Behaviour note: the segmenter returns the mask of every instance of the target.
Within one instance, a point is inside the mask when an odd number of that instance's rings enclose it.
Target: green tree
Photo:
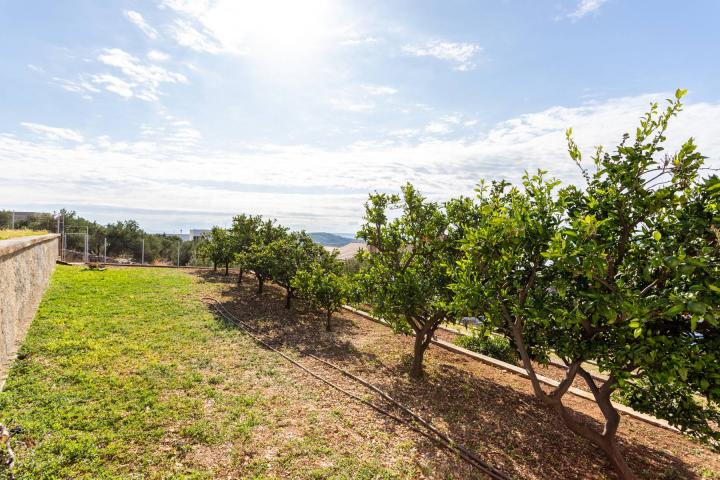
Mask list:
[[[598,148],[594,157],[595,172],[582,171],[588,183],[584,190],[569,188],[553,194],[556,182],[547,182],[539,175],[525,180],[525,191],[497,186],[479,197],[481,224],[469,231],[463,247],[465,254],[456,271],[457,302],[463,309],[481,311],[508,331],[528,372],[536,396],[558,413],[568,428],[602,448],[622,478],[635,478],[617,446],[616,436],[620,418],[610,398],[616,391],[637,406],[717,446],[718,433],[711,424],[718,419],[720,376],[718,321],[720,253],[718,235],[718,179],[698,180],[703,160],[691,139],[673,156],[661,156],[668,121],[681,110],[681,90],[661,114],[655,104],[642,120],[631,144],[627,134],[612,155]],[[578,375],[587,383],[606,422],[600,432],[574,416],[561,400]],[[543,361],[552,350],[569,366],[564,380],[548,394],[540,386],[532,360]],[[609,379],[600,383],[584,368],[588,361],[594,361]],[[570,156],[581,166],[580,152],[568,133]]]
[[[273,260],[270,274],[274,282],[286,289],[286,300],[285,307],[290,308],[295,289],[293,281],[298,271],[308,269],[311,264],[317,261],[324,252],[324,248],[313,240],[303,231],[290,233],[275,240],[268,245],[269,252]]]
[[[256,240],[259,229],[262,223],[262,218],[258,215],[253,215],[241,214],[234,217],[232,222],[232,226],[230,230],[232,249],[234,257],[247,252]],[[242,283],[244,271],[240,263],[238,279],[238,284]]]
[[[374,314],[383,318],[398,332],[414,335],[415,340],[412,366],[409,374],[414,378],[423,377],[423,356],[437,328],[446,317],[452,293],[449,288],[450,278],[445,264],[454,256],[454,244],[446,239],[448,219],[438,204],[427,201],[408,183],[402,189],[402,196],[376,193],[371,195],[365,206],[365,222],[357,236],[367,242],[369,248],[361,253],[361,272],[357,277],[365,299],[371,306]],[[399,217],[391,219],[397,212]]]
[[[576,341],[574,337],[566,339],[562,337],[562,331],[556,331],[551,314],[558,298],[553,294],[555,273],[552,263],[547,261],[545,254],[564,218],[564,203],[567,192],[557,192],[558,181],[545,179],[543,171],[534,176],[524,175],[521,189],[503,181],[488,184],[482,181],[478,187],[474,210],[464,228],[464,238],[461,242],[463,255],[452,270],[455,281],[451,288],[455,291],[454,305],[458,314],[475,315],[484,319],[485,325],[507,336],[517,350],[524,367],[528,372],[536,396],[559,413],[563,420],[570,419],[572,426],[576,424],[562,403],[562,398],[573,381],[567,379],[549,394],[544,392],[537,377],[533,361],[546,361],[554,345],[553,341]]]
[[[10,229],[12,225],[12,211],[6,210],[0,210],[0,229]]]
[[[232,238],[227,230],[216,226],[212,228],[209,236],[202,244],[198,246],[198,255],[203,258],[212,262],[214,271],[217,271],[217,265],[224,265],[225,269],[225,275],[229,275],[229,265],[235,258],[235,254],[232,247]]]
[[[593,359],[610,377],[599,385],[580,364],[578,373],[588,385],[605,416],[605,431],[588,435],[606,451],[624,478],[632,478],[632,474],[619,456],[614,437],[620,418],[610,402],[610,395],[617,390],[626,395],[636,407],[667,419],[670,423],[718,447],[720,432],[711,426],[720,416],[720,312],[720,243],[718,239],[718,205],[720,186],[716,177],[703,181],[698,177],[704,160],[691,138],[673,155],[663,155],[666,129],[671,118],[681,111],[684,91],[680,89],[662,112],[655,103],[643,118],[632,142],[627,134],[613,154],[598,149],[593,159],[595,170],[592,174],[584,170],[587,186],[581,195],[570,197],[568,225],[556,235],[547,256],[564,273],[557,285],[558,291],[573,301],[574,310],[554,312],[559,325],[583,340],[577,344],[568,343],[559,351],[574,362]],[[580,152],[568,131],[569,150],[573,159],[581,166]]]
[[[313,261],[308,268],[297,272],[292,281],[292,285],[303,299],[307,300],[312,307],[323,311],[326,319],[325,327],[327,332],[331,331],[331,325],[332,315],[341,309],[348,299],[349,287],[347,277],[342,274],[342,264],[332,255],[324,253],[319,260]]]
[[[273,242],[282,238],[287,234],[287,229],[277,224],[275,220],[268,219],[260,223],[252,244],[245,252],[235,253],[235,258],[241,269],[252,271],[258,282],[258,295],[262,295],[264,283],[271,278],[275,267],[276,260],[275,255],[270,246]]]

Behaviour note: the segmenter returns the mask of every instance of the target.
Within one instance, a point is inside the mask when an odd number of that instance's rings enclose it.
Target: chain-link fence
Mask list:
[[[134,241],[121,243],[104,236],[96,236],[86,232],[63,232],[61,236],[61,244],[60,259],[66,262],[93,262],[106,263],[175,266],[197,266],[202,264],[197,258],[197,241],[183,241],[175,237],[151,236]]]

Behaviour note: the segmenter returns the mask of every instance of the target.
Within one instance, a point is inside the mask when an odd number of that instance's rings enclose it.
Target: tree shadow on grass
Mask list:
[[[285,290],[274,284],[266,284],[262,295],[257,295],[257,284],[252,276],[246,276],[241,284],[237,285],[237,278],[227,279],[203,272],[201,276],[210,278],[216,283],[226,283],[227,287],[221,290],[220,304],[231,312],[237,319],[246,324],[262,335],[263,340],[275,348],[288,347],[302,354],[310,353],[328,361],[350,360],[358,364],[376,363],[375,356],[358,350],[351,339],[363,334],[354,321],[340,315],[334,315],[331,322],[332,332],[325,332],[325,317],[310,309],[298,298],[293,299],[290,309],[285,308]],[[336,333],[343,332],[342,336]]]
[[[291,309],[284,309],[284,291],[275,285],[267,285],[262,297],[256,294],[257,284],[248,275],[238,287],[236,276],[225,277],[211,272],[204,272],[199,275],[208,281],[228,284],[221,292],[223,305],[239,319],[258,331],[268,343],[275,347],[285,347],[300,353],[310,353],[348,369],[377,385],[395,398],[445,430],[452,438],[468,447],[482,459],[514,478],[594,479],[615,478],[611,467],[600,450],[587,441],[570,432],[552,410],[546,407],[531,394],[469,372],[455,365],[472,361],[435,348],[428,356],[427,374],[423,380],[415,381],[408,378],[412,347],[412,338],[393,335],[389,329],[350,314],[340,313],[333,317],[333,332],[324,332],[324,319],[296,299]],[[649,479],[698,478],[683,460],[665,451],[642,444],[632,444],[619,437],[626,459],[639,477]],[[450,474],[457,478],[483,478],[456,457],[437,457],[438,446],[423,438],[414,445],[424,458],[433,458],[432,464],[439,476]],[[378,354],[377,349],[397,349],[402,352],[399,361],[388,361],[388,357]],[[576,411],[577,416],[597,430],[601,428],[598,422],[588,415]],[[397,432],[397,423],[383,417],[388,432]]]

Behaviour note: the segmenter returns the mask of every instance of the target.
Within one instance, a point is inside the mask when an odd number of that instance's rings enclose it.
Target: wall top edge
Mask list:
[[[54,240],[61,236],[58,234],[45,234],[47,235],[42,235],[22,237],[4,240],[0,240],[0,258],[14,253],[32,246]]]

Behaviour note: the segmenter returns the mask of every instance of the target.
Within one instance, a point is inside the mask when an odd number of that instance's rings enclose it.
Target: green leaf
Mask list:
[[[633,333],[634,337],[634,338],[638,338],[642,333],[642,328],[636,328]]]
[[[653,231],[652,235],[653,237],[656,241],[660,241],[662,237],[662,236],[660,232],[656,230],[657,231]]]
[[[704,315],[707,309],[707,307],[704,303],[696,301],[689,301],[687,305],[688,309],[691,313],[700,315]]]

